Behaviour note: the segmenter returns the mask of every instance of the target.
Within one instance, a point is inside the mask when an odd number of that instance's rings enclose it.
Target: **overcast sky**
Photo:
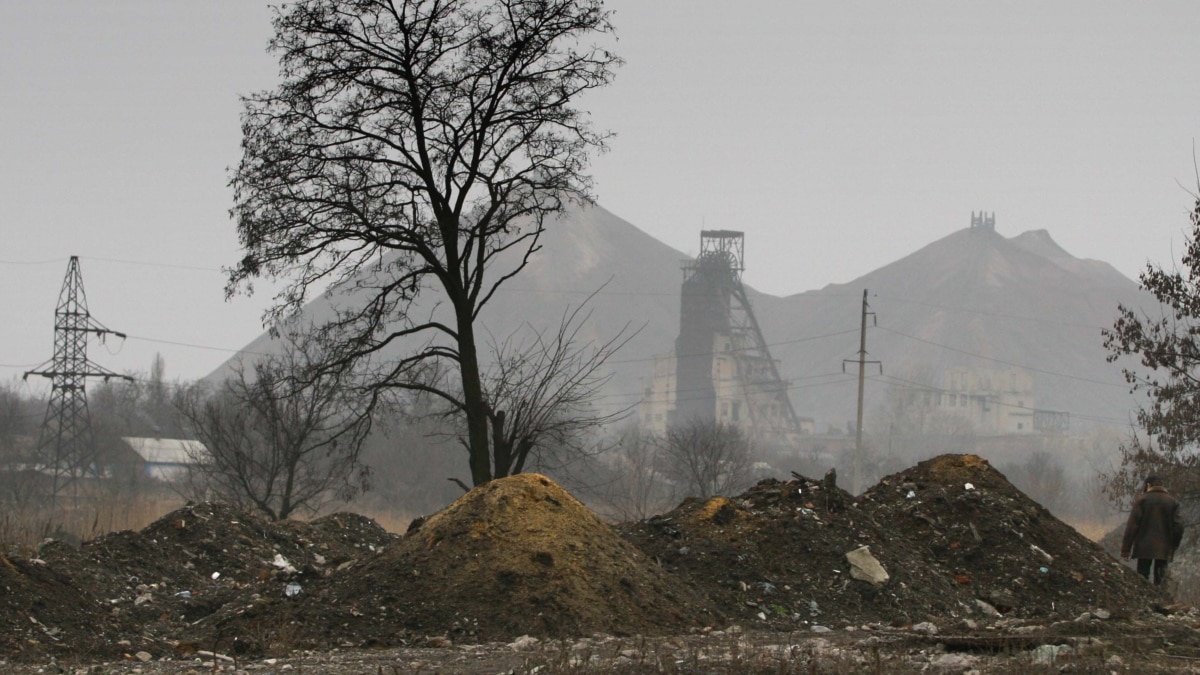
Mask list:
[[[611,0],[624,65],[613,86],[586,99],[597,124],[619,134],[593,167],[600,204],[671,246],[695,254],[702,227],[746,231],[746,283],[770,294],[791,294],[851,280],[968,225],[971,210],[994,211],[1002,235],[1045,228],[1070,254],[1107,261],[1132,279],[1148,261],[1169,264],[1182,250],[1196,180],[1192,147],[1200,132],[1200,2],[847,2],[687,0]],[[45,2],[0,0],[0,378],[8,379],[52,357],[54,309],[69,255],[79,255],[92,316],[130,337],[90,347],[92,360],[119,372],[147,370],[156,351],[165,355],[168,377],[202,377],[261,331],[260,315],[269,296],[224,300],[222,267],[238,259],[227,170],[239,160],[239,95],[273,86],[277,65],[265,52],[272,12],[258,0]]]

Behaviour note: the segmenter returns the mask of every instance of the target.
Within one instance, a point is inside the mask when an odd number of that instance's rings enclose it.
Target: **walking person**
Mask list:
[[[1164,580],[1168,564],[1182,539],[1183,527],[1177,500],[1170,494],[1157,476],[1152,475],[1145,478],[1145,491],[1136,497],[1133,503],[1124,533],[1121,550],[1122,559],[1128,561],[1131,557],[1137,559],[1137,571],[1148,580],[1152,579],[1154,585],[1161,585]]]

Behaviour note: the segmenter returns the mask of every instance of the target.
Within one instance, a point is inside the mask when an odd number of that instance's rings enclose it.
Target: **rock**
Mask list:
[[[990,592],[987,597],[987,601],[1000,611],[1005,611],[1013,609],[1018,606],[1018,602],[1015,596],[1009,591],[997,589]]]
[[[846,553],[846,558],[851,566],[850,574],[852,578],[868,582],[876,586],[882,585],[888,581],[890,577],[878,560],[871,555],[868,545],[859,548]]]
[[[979,658],[973,655],[960,653],[945,653],[934,657],[930,662],[930,666],[936,670],[947,670],[957,672],[962,672],[970,669],[979,663]]]
[[[1057,659],[1071,655],[1073,651],[1071,647],[1064,645],[1042,645],[1032,650],[1032,660],[1034,664],[1041,665],[1048,665],[1054,663]]]
[[[1091,613],[1096,619],[1103,620],[1107,620],[1111,618],[1112,614],[1108,610],[1102,609],[1094,609]]]
[[[533,649],[540,642],[538,638],[535,638],[528,635],[522,635],[512,642],[508,646],[515,651],[528,651]]]
[[[978,598],[975,601],[977,608],[986,616],[993,617],[1000,616],[1000,612],[992,605],[986,601]]]
[[[938,627],[931,622],[921,622],[913,625],[911,630],[916,633],[926,635],[938,635]]]
[[[147,662],[151,661],[153,657],[150,653],[143,651],[139,651],[134,655],[139,661],[143,662]]]

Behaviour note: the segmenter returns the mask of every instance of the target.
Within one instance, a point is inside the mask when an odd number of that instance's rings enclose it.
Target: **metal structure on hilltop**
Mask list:
[[[787,439],[800,433],[801,426],[788,395],[788,385],[780,377],[777,364],[770,353],[741,281],[741,274],[744,270],[744,232],[725,230],[702,230],[699,256],[683,264],[684,278],[681,291],[680,332],[675,344],[676,370],[674,422],[679,423],[695,419],[732,421],[745,429],[755,438]],[[722,370],[720,360],[732,360],[732,369]],[[721,410],[724,404],[731,406],[729,411]]]
[[[102,340],[109,334],[125,339],[125,334],[110,330],[92,318],[89,314],[77,256],[71,256],[55,312],[54,357],[36,369],[24,372],[23,379],[33,375],[45,377],[52,381],[51,393],[37,447],[39,465],[52,476],[50,497],[53,503],[65,488],[76,485],[78,479],[89,474],[96,475],[96,447],[91,427],[85,387],[88,377],[119,378],[132,381],[131,377],[116,373],[87,360],[87,341],[92,334]]]

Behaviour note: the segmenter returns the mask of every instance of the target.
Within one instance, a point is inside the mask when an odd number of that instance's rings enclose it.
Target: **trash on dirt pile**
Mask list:
[[[563,637],[597,633],[667,635],[710,624],[718,618],[687,587],[666,574],[554,481],[534,473],[494,480],[473,490],[408,533],[397,545],[351,569],[305,585],[304,593],[290,602],[264,596],[202,624],[201,641],[212,635],[264,636],[266,643],[242,646],[248,650],[271,650],[271,641],[286,638],[299,646],[390,645],[424,636],[439,636],[454,641],[512,640],[520,636]],[[264,635],[277,627],[279,636]]]
[[[346,646],[441,645],[612,634],[677,635],[705,627],[819,632],[890,624],[947,643],[982,644],[1010,629],[1098,631],[1168,600],[1158,590],[1016,489],[981,457],[946,454],[886,478],[856,499],[837,487],[832,473],[824,479],[765,480],[735,498],[688,499],[667,514],[611,528],[552,480],[526,473],[480,486],[399,538],[362,516],[341,513],[313,521],[272,523],[228,506],[201,502],[173,511],[140,532],[114,532],[75,548],[49,539],[32,559],[0,558],[0,660],[163,658],[210,652],[257,655]],[[1193,614],[1170,624],[1190,631]],[[966,635],[976,627],[998,629],[989,635]]]
[[[942,455],[888,477],[862,495],[857,502],[860,511],[878,523],[887,524],[886,534],[920,543],[921,555],[909,564],[922,569],[909,583],[942,592],[944,585],[931,583],[933,577],[954,580],[957,592],[965,604],[981,599],[1009,617],[1067,619],[1097,608],[1145,607],[1162,596],[1116,559],[1018,490],[985,460],[974,455]],[[916,499],[906,499],[908,491],[916,491]]]
[[[1001,618],[1067,619],[1097,608],[1119,612],[1146,607],[1159,596],[1141,578],[1017,489],[983,459],[973,455],[943,455],[882,480],[856,500],[827,482],[798,477],[791,481],[765,480],[734,499],[688,500],[669,513],[619,527],[628,538],[686,580],[736,620],[755,626],[793,630],[814,624],[855,626],[875,622],[907,626],[927,621],[943,624]],[[846,552],[866,547],[890,577],[880,585],[858,581]]]
[[[26,604],[41,605],[64,616],[52,622],[65,634],[59,655],[117,658],[141,649],[157,657],[178,653],[183,626],[202,620],[246,592],[284,597],[287,582],[322,577],[399,539],[366,517],[340,512],[309,523],[290,521],[273,523],[227,505],[204,502],[172,511],[139,532],[124,531],[107,534],[76,548],[50,539],[39,548],[40,559],[66,582],[87,590],[71,590],[69,601],[58,602],[64,592],[47,586],[29,588]],[[5,631],[18,645],[6,654],[29,652],[47,646],[55,650],[57,643],[21,624],[21,631]],[[6,611],[0,620],[8,622],[14,613]],[[11,604],[23,596],[5,595]],[[289,563],[282,569],[275,563],[280,559]]]

